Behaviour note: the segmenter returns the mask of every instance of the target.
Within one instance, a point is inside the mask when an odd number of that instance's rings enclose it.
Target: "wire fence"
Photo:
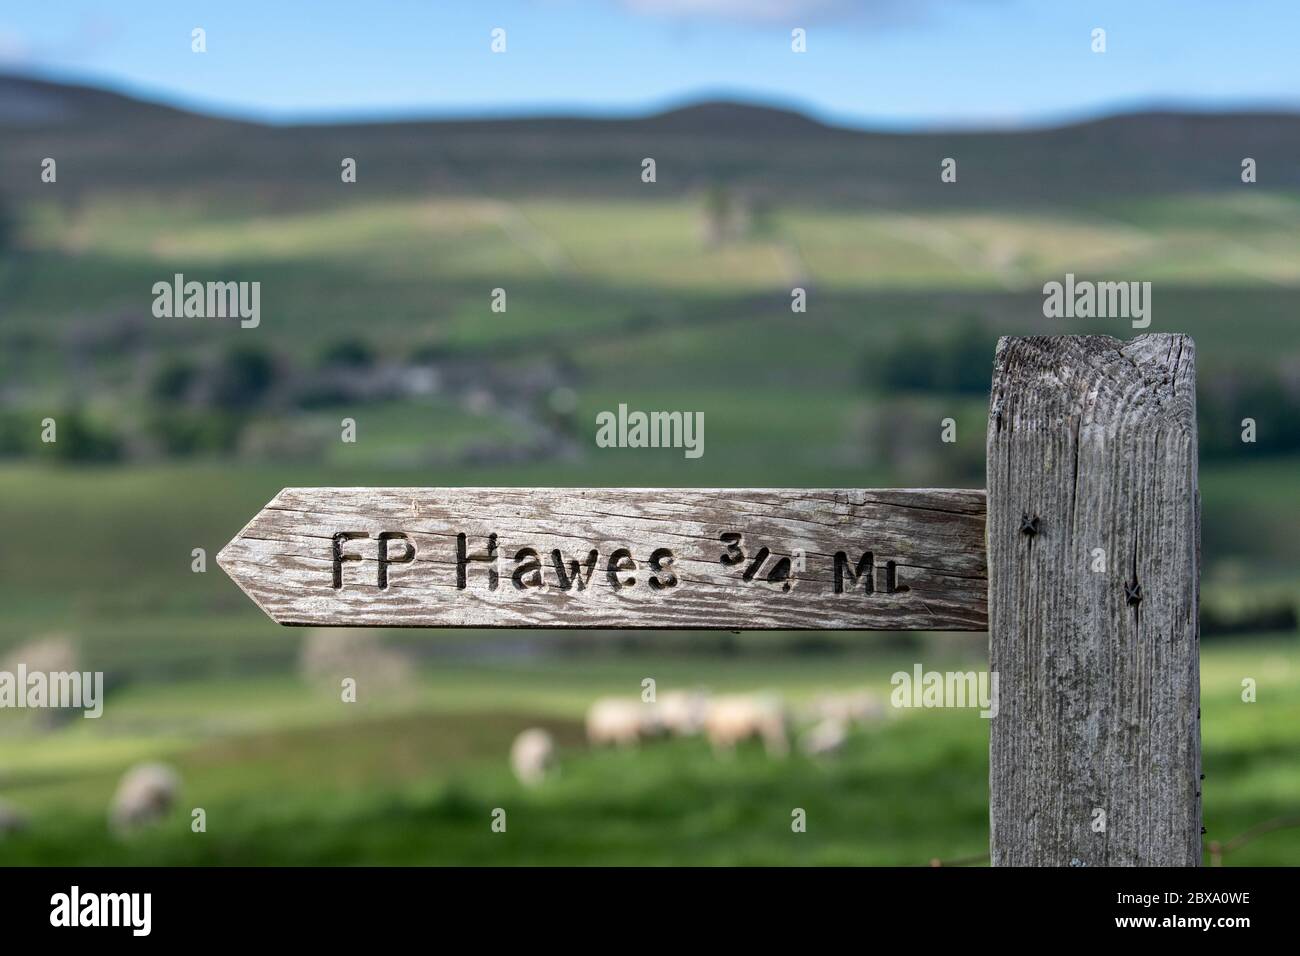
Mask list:
[[[1268,820],[1249,828],[1236,836],[1226,841],[1211,840],[1205,845],[1210,859],[1209,865],[1213,867],[1223,866],[1224,856],[1248,844],[1259,837],[1280,830],[1300,827],[1300,815],[1287,815]],[[929,862],[929,867],[951,867],[972,866],[988,863],[990,858],[988,852],[977,855],[948,859],[932,858]]]

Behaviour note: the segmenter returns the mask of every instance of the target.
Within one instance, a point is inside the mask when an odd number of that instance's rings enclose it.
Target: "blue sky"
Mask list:
[[[352,116],[515,114],[536,112],[635,113],[679,102],[717,95],[794,105],[830,120],[873,126],[1019,125],[1154,104],[1211,107],[1300,106],[1299,0],[511,0],[507,3],[436,0],[197,0],[45,0],[0,6],[0,70],[79,80],[229,114],[284,121]],[[207,31],[208,53],[190,52],[190,31],[198,25]],[[493,27],[507,30],[507,53],[493,55],[488,48]],[[1089,48],[1093,27],[1107,29],[1107,53],[1095,54]],[[790,52],[790,30],[807,29],[808,53]]]

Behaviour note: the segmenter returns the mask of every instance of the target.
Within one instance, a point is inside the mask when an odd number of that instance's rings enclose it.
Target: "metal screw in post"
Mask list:
[[[1033,537],[1038,533],[1039,527],[1039,517],[1035,515],[1031,517],[1028,513],[1022,513],[1020,528],[1020,532],[1028,536]]]

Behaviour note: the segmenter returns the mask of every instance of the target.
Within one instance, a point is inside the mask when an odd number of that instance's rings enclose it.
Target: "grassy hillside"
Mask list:
[[[44,863],[395,864],[851,864],[925,865],[932,859],[976,861],[987,849],[986,724],[972,711],[903,711],[880,726],[858,732],[837,758],[772,760],[754,746],[720,760],[699,740],[661,742],[636,751],[591,751],[582,741],[580,719],[586,701],[654,675],[664,687],[699,681],[721,690],[780,685],[795,703],[824,688],[870,686],[886,696],[890,672],[911,667],[905,655],[779,660],[660,659],[626,655],[614,658],[569,657],[525,664],[504,661],[436,666],[399,695],[347,705],[294,680],[208,681],[120,692],[110,705],[114,723],[82,721],[39,743],[9,746],[6,792],[36,814],[30,833],[4,844],[7,861]],[[1294,647],[1260,642],[1206,651],[1203,666],[1206,825],[1211,839],[1227,840],[1253,824],[1288,812],[1300,780],[1291,733],[1300,715],[1300,660]],[[111,837],[102,817],[119,769],[133,759],[167,757],[185,775],[185,806],[207,810],[208,832],[194,834],[184,811],[134,840]],[[561,744],[562,773],[536,791],[523,790],[510,776],[503,756],[513,735],[526,726],[546,726]],[[1231,852],[1228,863],[1266,865],[1293,862],[1300,850],[1300,830],[1283,830]],[[1267,668],[1259,693],[1273,705],[1241,703],[1240,677]],[[790,831],[793,809],[807,811],[807,833]],[[508,814],[505,834],[489,828],[496,808]],[[969,659],[948,658],[954,667],[975,667]]]

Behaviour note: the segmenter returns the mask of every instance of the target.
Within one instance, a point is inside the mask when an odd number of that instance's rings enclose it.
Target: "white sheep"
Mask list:
[[[80,657],[76,644],[70,636],[62,634],[50,634],[33,640],[13,649],[3,660],[0,670],[16,671],[19,663],[23,664],[29,672],[71,672],[81,670]]]
[[[848,738],[848,725],[843,719],[830,717],[817,724],[803,735],[800,740],[800,749],[809,756],[827,756],[840,752]]]
[[[27,828],[28,818],[18,807],[0,799],[0,837],[19,833]]]
[[[162,819],[170,812],[179,795],[180,781],[175,771],[166,765],[158,763],[145,763],[131,768],[123,777],[114,796],[109,813],[110,824],[116,832],[126,832]]]
[[[811,721],[818,722],[833,719],[849,724],[864,725],[878,721],[883,718],[885,711],[880,699],[870,691],[862,691],[823,694],[816,697],[807,709],[806,714]]]
[[[392,690],[408,685],[412,680],[416,670],[415,661],[409,653],[383,642],[378,633],[373,631],[346,631],[328,628],[308,629],[301,643],[299,657],[299,672],[309,682],[333,689],[337,688],[341,679],[350,677],[369,688]]]
[[[700,690],[687,691],[675,690],[665,693],[658,701],[656,707],[658,720],[665,730],[675,736],[684,737],[697,735],[704,730],[709,710],[710,700],[708,693]]]
[[[593,702],[586,714],[586,730],[588,741],[594,746],[607,745],[634,746],[644,737],[655,736],[659,731],[659,723],[653,708],[636,698],[601,698]]]
[[[63,634],[51,634],[31,641],[12,650],[0,663],[0,671],[15,673],[22,664],[28,672],[59,673],[71,673],[83,670],[81,659],[76,643],[71,637]],[[27,711],[27,717],[39,730],[48,730],[69,719],[72,713],[71,709],[55,708]]]
[[[760,739],[770,757],[783,757],[790,751],[787,733],[788,715],[783,702],[777,697],[770,695],[731,695],[717,698],[711,702],[705,722],[706,734],[716,753],[730,752],[741,742],[752,739]]]
[[[556,766],[556,747],[552,735],[546,730],[539,728],[531,728],[523,731],[515,738],[510,751],[510,761],[513,772],[522,785],[529,787],[539,785]]]

